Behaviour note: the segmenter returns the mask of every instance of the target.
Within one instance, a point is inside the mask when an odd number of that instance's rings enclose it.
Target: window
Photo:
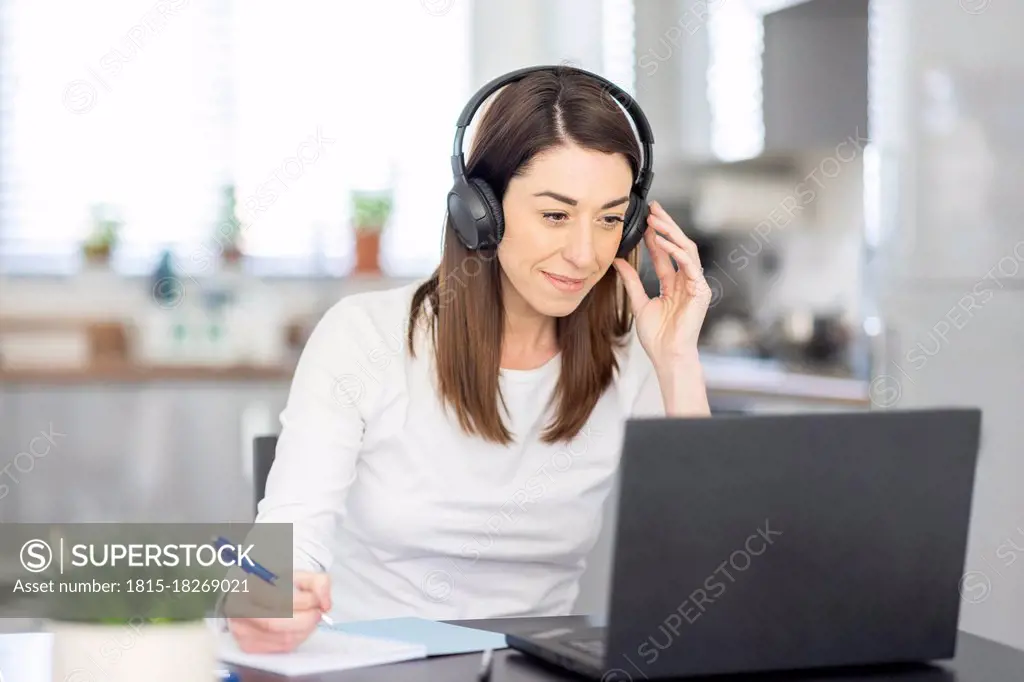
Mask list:
[[[635,13],[634,0],[602,0],[602,75],[631,95],[635,95],[635,71],[634,67],[635,47]]]
[[[763,47],[763,25],[760,13],[749,5],[757,3],[731,2],[709,5],[710,15],[707,26],[709,43],[708,96],[711,119],[711,146],[714,154],[721,160],[732,161],[754,157],[764,149],[764,133],[762,101],[761,62]]]
[[[0,0],[0,269],[71,272],[80,265],[80,247],[100,209],[124,222],[113,266],[123,272],[148,272],[164,247],[172,250],[181,269],[200,273],[215,266],[223,244],[228,191],[231,187],[245,248],[254,265],[297,274],[347,272],[354,257],[347,204],[350,190],[391,187],[395,206],[382,242],[382,265],[391,275],[425,275],[439,258],[445,194],[451,181],[449,160],[453,123],[469,92],[469,3],[330,3],[302,0],[285,3],[268,0],[96,0],[82,4],[49,0]]]

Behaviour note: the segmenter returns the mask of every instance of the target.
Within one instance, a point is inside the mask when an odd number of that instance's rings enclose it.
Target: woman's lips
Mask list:
[[[564,292],[577,292],[582,290],[585,280],[579,279],[568,278],[552,274],[545,271],[542,271],[547,280],[557,289]]]

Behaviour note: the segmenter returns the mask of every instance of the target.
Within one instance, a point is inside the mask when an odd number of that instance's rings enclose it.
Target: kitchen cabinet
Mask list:
[[[686,164],[714,166],[721,163],[745,162],[765,169],[786,168],[792,159],[809,151],[830,150],[849,138],[857,149],[838,153],[842,155],[858,152],[868,139],[868,0],[749,0],[743,3],[712,3],[698,16],[677,7],[683,18],[673,21],[657,14],[656,7],[673,7],[672,3],[649,3],[651,7],[638,7],[637,55],[638,59],[637,92],[640,103],[651,109],[652,123],[659,132],[659,149],[679,150]]]
[[[279,415],[287,400],[289,378],[267,379],[256,373],[250,379],[159,379],[107,381],[85,378],[11,380],[0,373],[0,504],[0,522],[198,522],[250,520],[252,507],[252,438],[279,432]],[[763,363],[705,355],[703,361],[714,414],[792,411],[822,408],[858,409],[863,406],[861,383],[852,380],[798,375]]]
[[[868,129],[868,0],[813,0],[766,14],[763,18],[762,84],[763,94],[764,146],[767,153],[833,148],[848,138],[867,138]]]
[[[228,382],[164,381],[109,384],[86,383],[60,386],[26,383],[0,385],[0,471],[0,522],[175,522],[248,521],[252,515],[251,440],[254,435],[278,431],[277,417],[287,397],[287,383],[248,381]]]

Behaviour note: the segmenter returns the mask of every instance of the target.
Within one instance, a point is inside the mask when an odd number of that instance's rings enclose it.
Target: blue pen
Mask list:
[[[240,679],[237,673],[226,669],[219,669],[216,674],[217,676],[217,680],[221,682],[240,682]]]
[[[234,561],[245,572],[256,576],[271,585],[276,587],[276,580],[280,577],[268,569],[245,557],[241,562],[235,561],[234,544],[225,538],[221,537],[214,538],[214,543],[218,550],[222,547],[228,547],[229,551],[224,552],[230,560]],[[334,625],[333,619],[325,613],[321,613],[321,621],[330,626]]]
[[[245,557],[241,562],[236,562],[243,571],[255,575],[269,584],[274,585],[279,576],[278,575]],[[234,544],[222,536],[214,539],[214,544],[219,551],[223,547],[228,547],[231,560],[234,561],[236,556],[234,552]]]

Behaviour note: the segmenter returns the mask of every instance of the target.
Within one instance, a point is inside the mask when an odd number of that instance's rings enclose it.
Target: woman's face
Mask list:
[[[532,159],[523,173],[512,178],[503,197],[505,232],[496,252],[505,277],[516,293],[535,311],[547,316],[560,317],[572,313],[612,264],[619,246],[632,178],[631,168],[624,155],[603,153],[568,144],[550,149]]]

